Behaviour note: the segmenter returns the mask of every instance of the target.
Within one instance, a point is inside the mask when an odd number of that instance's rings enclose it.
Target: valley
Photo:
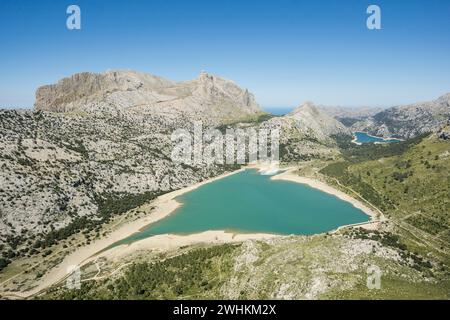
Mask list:
[[[354,114],[335,110],[331,112],[307,102],[282,117],[264,113],[247,89],[241,89],[231,81],[203,72],[196,79],[178,82],[132,71],[109,71],[103,74],[81,73],[37,90],[35,110],[1,110],[0,199],[0,297],[6,299],[205,299],[352,299],[356,298],[411,299],[448,299],[450,290],[450,198],[450,144],[445,96],[425,106],[406,107],[441,115],[425,122],[423,114],[405,123],[395,120],[385,131],[369,127],[384,128],[373,120],[397,112],[398,108]],[[206,129],[276,129],[280,131],[279,169],[287,171],[279,175],[292,182],[268,181],[268,177],[255,173],[254,180],[243,180],[244,166],[238,164],[198,163],[174,163],[171,158],[173,143],[170,133],[180,128],[192,133],[193,121],[201,121]],[[200,217],[200,209],[195,205],[188,218],[139,241],[112,247],[117,241],[139,234],[142,228],[165,217],[180,206],[175,197],[189,197],[233,180],[237,183],[202,195],[201,204],[227,196],[220,192],[237,192],[224,210],[208,206]],[[335,194],[346,201],[334,199],[325,210],[330,227],[304,232],[297,231],[310,223],[307,213],[319,213],[320,207],[302,203],[301,192],[311,192],[303,199],[316,199],[318,203],[326,203],[332,196],[302,185],[298,182]],[[246,228],[223,217],[229,209],[245,220],[239,210],[245,201],[257,201],[266,215],[248,217]],[[301,222],[284,215],[289,222],[279,230],[268,217],[278,210],[289,211],[289,203],[294,199],[291,207],[305,210]],[[402,138],[394,143],[352,143],[353,133],[360,129],[371,134]],[[338,222],[341,205],[371,213],[372,221],[367,218]],[[372,291],[366,287],[367,269],[374,265],[382,270],[382,289]],[[67,269],[71,264],[81,268],[81,289],[66,289]],[[220,212],[223,223],[214,227],[207,218],[210,211]],[[278,194],[285,207],[269,201]],[[344,125],[338,117],[356,117]],[[205,226],[198,229],[192,219],[200,219]],[[269,185],[285,186],[281,190],[270,189]],[[244,157],[251,158],[248,149]]]

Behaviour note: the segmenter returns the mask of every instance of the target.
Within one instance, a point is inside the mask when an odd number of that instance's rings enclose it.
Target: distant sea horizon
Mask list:
[[[286,114],[292,111],[295,107],[262,107],[263,110],[274,115],[281,116]]]

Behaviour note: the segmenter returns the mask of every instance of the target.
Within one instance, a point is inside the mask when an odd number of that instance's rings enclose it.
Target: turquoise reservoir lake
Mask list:
[[[183,205],[167,217],[152,224],[116,244],[129,243],[155,235],[162,234],[191,234],[211,230],[224,230],[236,232],[248,233],[296,234],[309,235],[334,230],[339,226],[370,221],[369,216],[349,203],[329,194],[302,184],[280,180],[270,180],[270,176],[261,174],[256,170],[248,170],[205,184],[194,190],[176,198]]]
[[[378,142],[387,143],[398,142],[402,140],[391,138],[393,139],[382,139],[384,138],[368,135],[367,133],[361,132],[355,132],[354,135],[356,139],[355,142],[360,143]]]

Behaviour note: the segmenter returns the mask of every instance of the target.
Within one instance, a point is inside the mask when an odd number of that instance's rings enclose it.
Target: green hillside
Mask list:
[[[349,172],[353,175],[360,177],[362,181],[370,185],[378,194],[382,195],[384,201],[389,209],[387,213],[389,217],[409,224],[431,235],[445,243],[450,243],[450,142],[431,137],[425,139],[417,145],[413,146],[406,152],[399,156],[384,158],[374,161],[363,162],[349,167]]]
[[[436,135],[428,135],[397,144],[384,145],[370,145],[360,148],[348,146],[343,149],[343,161],[330,164],[321,170],[323,174],[354,190],[371,203],[382,210],[384,214],[389,220],[390,227],[403,236],[403,241],[422,254],[426,254],[431,251],[448,263],[450,251],[449,243],[450,235],[450,141],[438,139]]]
[[[345,299],[412,299],[449,299],[450,287],[448,275],[439,264],[430,263],[428,259],[409,253],[392,234],[384,232],[365,232],[362,228],[331,235],[324,234],[311,237],[294,236],[276,240],[246,242],[241,245],[222,245],[182,249],[182,253],[175,251],[164,256],[152,257],[147,253],[143,253],[139,258],[135,256],[132,264],[119,274],[114,271],[121,267],[119,263],[103,273],[96,276],[104,279],[95,281],[90,279],[96,272],[95,266],[87,266],[82,273],[82,286],[80,290],[68,290],[63,286],[54,288],[40,298],[51,299]],[[382,272],[380,280],[381,285],[379,289],[371,289],[367,287],[368,270],[369,266],[377,266]],[[121,261],[122,266],[128,261]]]

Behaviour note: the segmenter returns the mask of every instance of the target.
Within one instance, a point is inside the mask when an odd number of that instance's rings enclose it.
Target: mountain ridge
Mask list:
[[[450,93],[447,93],[432,101],[422,102],[405,105],[391,107],[361,121],[358,121],[352,124],[351,129],[354,131],[364,131],[376,135],[385,137],[390,136],[402,138],[411,138],[427,132],[436,132],[450,117]]]
[[[208,122],[221,122],[229,120],[236,120],[257,115],[263,112],[255,100],[254,95],[247,90],[241,88],[233,82],[202,71],[198,77],[187,81],[175,82],[149,74],[125,70],[112,70],[102,73],[92,73],[88,72],[78,73],[60,80],[55,84],[39,87],[36,92],[35,110],[55,112],[69,112],[73,111],[100,112],[132,111],[144,114],[153,113],[183,113],[189,118],[202,120]]]

